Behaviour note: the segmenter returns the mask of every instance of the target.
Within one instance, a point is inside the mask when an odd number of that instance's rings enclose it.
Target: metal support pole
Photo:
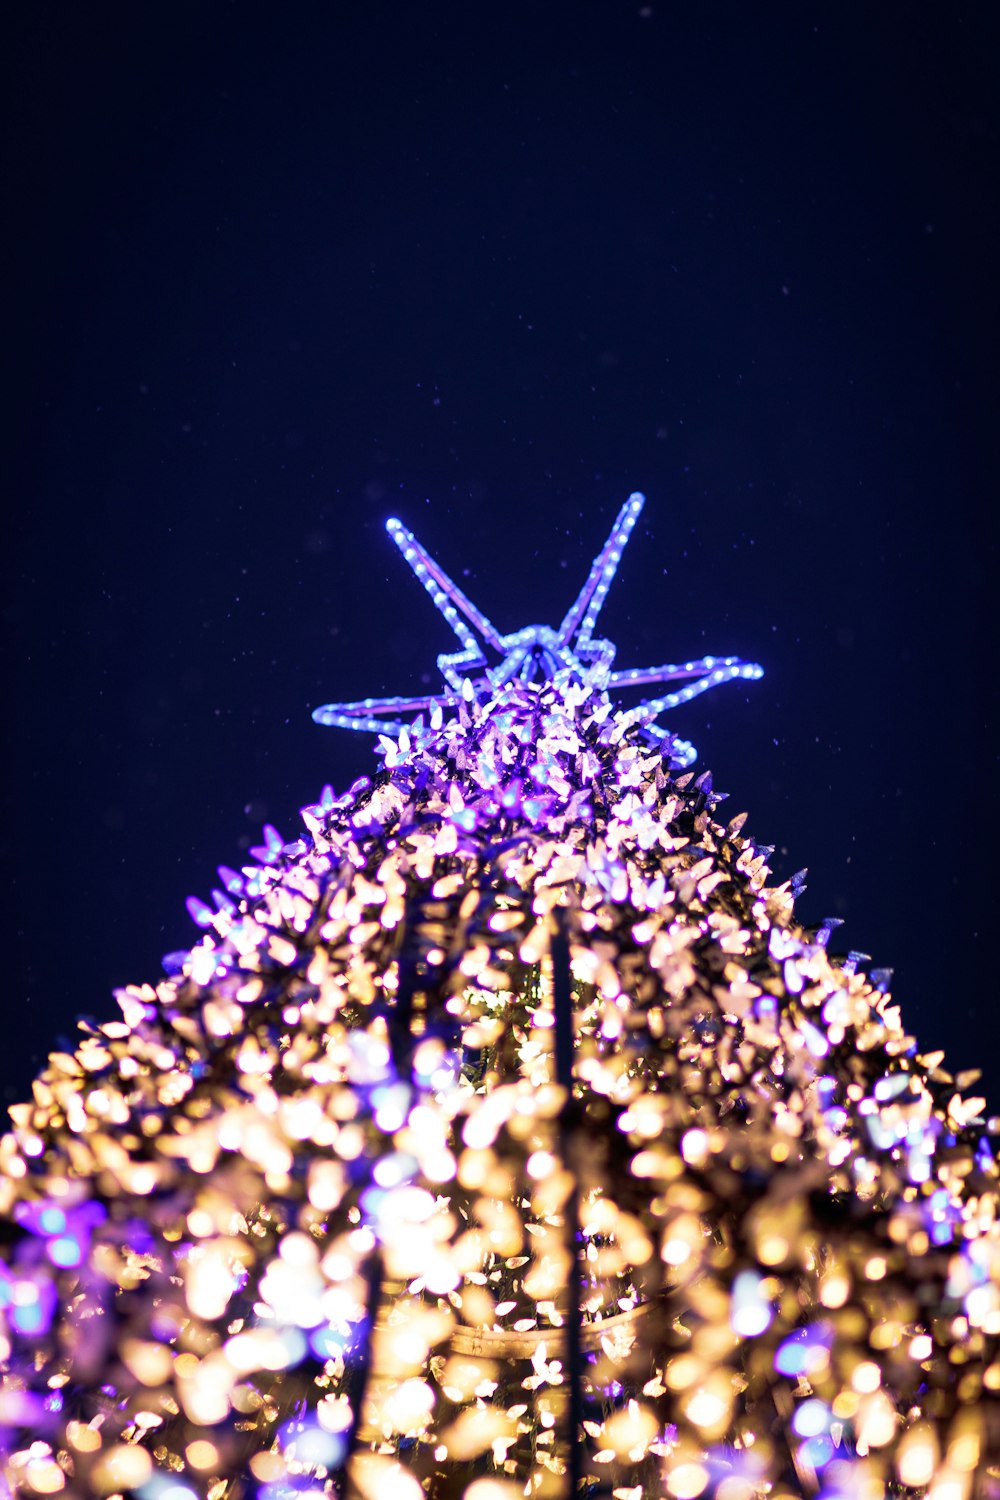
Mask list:
[[[574,1178],[574,1186],[564,1206],[564,1220],[571,1259],[571,1267],[568,1285],[565,1351],[565,1371],[568,1387],[567,1431],[569,1496],[576,1497],[583,1482],[583,1361],[581,1291],[582,1265],[578,1191],[576,1185],[577,1140],[579,1132],[578,1107],[573,1095],[573,1058],[575,1046],[571,984],[570,952],[564,910],[557,909],[551,943],[552,962],[556,1076],[567,1095],[560,1121],[560,1148],[564,1165]]]
[[[357,1447],[362,1424],[370,1371],[375,1322],[380,1299],[383,1276],[382,1255],[377,1246],[369,1259],[366,1278],[367,1286],[365,1325],[359,1347],[352,1352],[347,1393],[351,1411],[351,1418],[341,1470],[342,1483],[339,1492],[342,1500],[346,1500],[353,1488],[350,1473],[351,1462]]]
[[[351,1355],[348,1395],[352,1414],[342,1466],[342,1500],[349,1496],[353,1488],[350,1475],[350,1465],[358,1444],[371,1368],[373,1337],[383,1281],[383,1263],[381,1250],[377,1245],[368,1261],[365,1329],[359,1346]],[[411,1031],[413,999],[417,984],[416,948],[413,903],[407,904],[398,959],[398,977],[395,1002],[387,1016],[390,1044],[397,1076],[412,1082],[412,1038]]]

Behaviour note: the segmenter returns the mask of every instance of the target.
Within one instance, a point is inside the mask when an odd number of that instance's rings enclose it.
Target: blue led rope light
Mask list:
[[[436,662],[450,691],[418,697],[393,696],[322,705],[313,711],[313,720],[325,726],[361,730],[382,735],[403,733],[405,716],[456,708],[460,701],[496,691],[513,680],[551,679],[563,672],[573,674],[596,690],[677,682],[684,684],[660,697],[648,698],[621,715],[623,727],[641,724],[649,734],[663,738],[668,732],[655,723],[659,715],[728,680],[756,680],[764,674],[761,665],[734,657],[708,656],[684,663],[611,671],[616,649],[611,641],[594,638],[593,631],[630,536],[645,502],[643,495],[635,491],[622,506],[606,542],[558,630],[535,624],[503,636],[397,518],[388,519],[385,528],[461,645],[461,651],[439,654]],[[697,757],[694,745],[672,736],[671,757],[686,767]],[[500,661],[491,667],[487,664],[486,646],[500,654]]]
[[[560,644],[567,644],[577,631],[576,651],[609,667],[616,650],[610,642],[592,640],[592,631],[618,567],[626,544],[645,503],[645,496],[635,491],[622,507],[605,546],[595,559],[587,580],[563,621],[558,634]]]
[[[458,700],[448,695],[436,695],[424,698],[404,697],[371,698],[354,702],[324,705],[314,710],[312,714],[314,721],[326,727],[352,729],[381,734],[389,732],[400,733],[406,725],[403,721],[375,718],[376,714],[389,713],[401,709],[410,714],[430,709],[437,705],[451,706]]]
[[[485,640],[497,649],[502,649],[500,634],[492,624],[433,559],[405,526],[394,517],[386,521],[386,529],[419,579],[430,594],[435,604],[467,650],[479,651],[479,645],[456,612],[444,600],[450,600],[457,609],[462,612]]]

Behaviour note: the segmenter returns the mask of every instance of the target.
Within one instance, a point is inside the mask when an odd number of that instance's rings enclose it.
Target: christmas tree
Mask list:
[[[629,1499],[921,1495],[947,1500],[1000,1495],[1000,1239],[997,1164],[976,1099],[904,1030],[882,974],[830,955],[831,922],[808,930],[793,915],[798,880],[771,884],[767,850],[722,814],[711,776],[688,770],[695,752],[657,722],[672,706],[726,680],[761,675],[734,657],[618,672],[596,620],[643,499],[632,495],[563,624],[501,635],[397,521],[388,530],[458,638],[439,695],[326,706],[317,720],[381,734],[381,770],[303,810],[305,832],[288,844],[272,828],[245,870],[222,869],[213,904],[188,903],[203,935],[159,983],[120,992],[121,1020],[84,1029],[75,1053],[54,1053],[0,1145],[0,1446],[8,1495],[176,1500],[340,1496],[379,1500]],[[617,690],[655,684],[661,695],[621,708]]]

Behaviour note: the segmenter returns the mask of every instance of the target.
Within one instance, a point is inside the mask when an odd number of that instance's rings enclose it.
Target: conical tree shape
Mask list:
[[[138,1495],[141,1500],[338,1495],[380,1500],[612,1497],[621,1500],[928,1494],[939,1500],[996,1495],[1000,1446],[1000,1240],[997,1167],[977,1111],[933,1056],[921,1056],[882,987],[827,954],[828,933],[796,923],[791,885],[768,886],[767,853],[721,816],[710,777],[677,772],[687,750],[613,705],[598,674],[542,661],[538,634],[528,639],[520,671],[478,685],[389,742],[379,776],[305,811],[306,833],[292,845],[270,837],[263,866],[237,880],[171,978],[120,994],[122,1020],[89,1031],[74,1054],[54,1054],[2,1145],[3,1474],[13,1495]]]

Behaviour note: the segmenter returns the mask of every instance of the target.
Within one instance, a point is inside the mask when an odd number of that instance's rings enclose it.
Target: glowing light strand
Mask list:
[[[325,727],[345,728],[380,734],[388,732],[400,733],[405,727],[404,720],[376,719],[375,715],[391,713],[401,709],[414,714],[438,705],[449,706],[458,700],[449,695],[436,695],[424,698],[398,697],[370,698],[354,702],[325,705],[313,710],[312,719]]]
[[[502,650],[501,636],[494,626],[434,560],[405,526],[394,517],[386,521],[386,529],[410,566],[467,650],[478,651],[478,643],[461,620],[459,612],[465,615],[488,643]]]
[[[605,647],[605,642],[592,643],[591,636],[594,626],[618,567],[626,544],[645,503],[645,496],[635,491],[621,509],[605,546],[595,559],[587,580],[563,621],[558,634],[561,643],[567,644],[578,631],[577,648],[589,654],[594,647]]]

